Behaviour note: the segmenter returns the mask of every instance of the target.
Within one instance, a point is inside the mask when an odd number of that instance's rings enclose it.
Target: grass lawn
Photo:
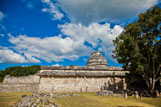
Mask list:
[[[94,93],[78,93],[81,95],[79,96],[68,97],[60,99],[55,99],[57,103],[61,105],[61,107],[161,107],[161,98],[142,98],[142,100],[138,99],[133,98],[135,97],[130,97],[127,99],[122,98],[118,97],[99,96],[95,96]],[[26,92],[22,93],[0,93],[0,107],[9,107],[16,104],[16,102],[21,100],[21,95],[27,94],[25,95],[30,95],[32,94],[28,92],[24,93]]]
[[[157,107],[161,107],[161,97],[159,98],[154,98],[148,97],[150,98],[146,97],[143,97],[142,100],[138,99],[136,99],[133,97],[131,97],[132,99],[136,101],[145,103],[149,104],[154,105]]]
[[[17,92],[15,93],[0,93],[0,107],[9,107],[15,105],[16,103],[17,102],[21,100],[21,96],[25,94],[26,95],[30,95],[33,93],[27,92],[23,92],[19,93],[21,92]]]
[[[54,99],[58,102],[57,103],[61,105],[61,107],[161,107],[161,98],[142,98],[142,100],[138,99],[136,99],[133,97],[131,97],[127,99],[122,98],[118,97],[101,96],[95,96],[94,93],[80,93],[80,96],[71,97],[59,99]]]

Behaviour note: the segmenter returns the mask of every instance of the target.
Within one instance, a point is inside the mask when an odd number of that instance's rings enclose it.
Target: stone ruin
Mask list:
[[[106,58],[98,51],[94,52],[93,52],[90,57],[88,61],[87,62],[86,66],[89,67],[90,67],[93,68],[91,67],[102,69],[107,69],[108,65]]]
[[[120,67],[110,66],[108,66],[108,63],[105,57],[98,51],[94,52],[93,52],[90,57],[88,61],[87,62],[86,66],[79,66],[75,65],[67,66],[43,66],[42,65],[41,70],[88,70],[93,71],[91,70],[96,71],[116,71],[114,70],[118,71],[122,71],[124,70]]]
[[[34,92],[33,91],[32,96],[22,95],[22,97],[21,101],[17,102],[15,106],[11,106],[14,107],[61,107],[61,106],[57,104],[55,100],[52,98],[59,98],[57,99],[68,97],[75,96],[79,96],[79,94],[73,93],[40,93]]]
[[[106,83],[102,86],[101,86],[100,90],[95,93],[97,96],[114,96],[127,98],[128,97],[127,92],[125,86],[122,90],[118,90],[117,88],[114,88],[116,84],[113,84],[114,87],[113,88],[109,87],[107,87]]]
[[[86,66],[79,66],[75,65],[69,66],[41,66],[41,70],[36,74],[32,76],[24,77],[15,77],[7,76],[4,80],[3,84],[0,84],[0,92],[24,92],[28,91],[33,92],[52,92],[50,91],[57,92],[94,92],[99,91],[102,86],[106,83],[106,87],[110,90],[114,91],[115,90],[120,91],[126,88],[125,75],[130,72],[129,71],[125,71],[120,67],[108,66],[108,63],[105,57],[98,51],[92,53],[88,61],[87,62]]]

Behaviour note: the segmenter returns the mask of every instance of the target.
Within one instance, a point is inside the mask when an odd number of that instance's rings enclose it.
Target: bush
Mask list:
[[[0,70],[0,82],[3,82],[4,76],[5,78],[5,74],[4,70]]]
[[[6,68],[6,70],[0,70],[0,82],[3,82],[4,77],[7,75],[19,77],[22,76],[34,75],[36,73],[40,70],[40,66],[38,65],[32,65],[34,66],[20,67],[22,66],[10,67]]]

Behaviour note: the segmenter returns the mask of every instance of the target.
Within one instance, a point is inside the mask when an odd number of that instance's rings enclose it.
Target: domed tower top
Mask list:
[[[89,66],[102,67],[107,67],[108,65],[108,63],[105,57],[98,51],[94,52],[93,52],[90,57],[89,60],[88,60],[86,65]]]

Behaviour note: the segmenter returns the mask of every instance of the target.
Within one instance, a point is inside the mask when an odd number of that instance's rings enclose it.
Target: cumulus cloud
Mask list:
[[[109,23],[102,24],[94,23],[90,24],[89,26],[85,26],[81,24],[77,24],[67,23],[66,24],[57,26],[61,29],[61,35],[57,36],[47,37],[43,38],[35,37],[30,37],[26,35],[20,35],[16,37],[15,37],[11,35],[9,37],[9,41],[15,46],[11,47],[18,53],[12,54],[15,53],[11,50],[8,54],[16,55],[20,57],[23,60],[19,60],[17,61],[27,62],[26,60],[27,58],[29,63],[29,59],[36,58],[44,60],[48,62],[52,62],[53,61],[57,62],[62,61],[65,59],[74,60],[78,59],[81,56],[87,56],[91,54],[92,51],[93,53],[93,48],[96,48],[99,44],[100,46],[99,50],[106,53],[106,56],[110,59],[112,59],[111,55],[114,47],[112,41],[113,40],[121,33],[123,29],[122,27],[117,25],[112,28],[111,28]],[[92,45],[86,45],[85,42],[87,42]],[[66,35],[66,37],[62,37],[62,35]]]
[[[19,35],[18,37],[14,37],[12,36],[9,40],[11,43],[15,45],[14,49],[20,53],[25,54],[42,59],[48,62],[57,61],[63,61],[64,59],[75,60],[81,56],[89,55],[92,51],[92,48],[88,47],[84,45],[84,42],[77,40],[75,40],[70,37],[62,38],[61,35],[57,36],[49,37],[41,38],[43,39],[36,37],[29,37],[26,35]]]
[[[26,54],[25,56],[24,54],[24,56],[20,54],[15,52],[12,50],[5,47],[0,46],[0,63],[8,63],[6,64],[13,63],[37,63],[41,62],[37,59],[31,56]]]
[[[42,9],[43,12],[47,12],[51,14],[52,16],[52,20],[59,20],[63,18],[64,16],[64,14],[59,11],[58,6],[55,6],[57,5],[52,2],[53,1],[47,0],[43,0],[41,1],[45,4],[45,8]]]
[[[109,36],[106,36],[102,37],[102,41],[103,41],[101,46],[100,51],[104,51],[106,55],[107,57],[108,55],[108,57],[111,61],[115,62],[115,60],[116,59],[112,58],[111,54],[112,56],[112,52],[114,49],[115,48],[112,41],[115,40],[118,35],[120,35],[120,34],[123,30],[123,28],[121,26],[115,25],[113,29],[112,28],[111,33],[107,34]]]
[[[132,18],[136,17],[139,13],[144,11],[149,8],[153,6],[157,3],[157,0],[58,0],[60,4],[61,7],[65,13],[67,13],[72,23],[81,23],[87,25],[94,22],[107,21],[119,22]]]
[[[106,56],[110,59],[112,59],[111,55],[114,48],[112,40],[114,40],[123,30],[123,28],[121,26],[117,25],[114,26],[114,28],[110,28],[110,24],[107,23],[102,25],[97,23],[93,23],[88,26],[84,26],[81,24],[77,24],[67,23],[69,24],[59,25],[59,28],[61,28],[61,32],[65,35],[66,35],[74,39],[74,40],[78,40],[82,42],[86,41],[87,42],[91,44],[93,48],[97,47],[98,45],[98,44],[102,46],[100,47],[102,48],[98,49],[106,53]],[[101,43],[100,42],[101,40]]]

